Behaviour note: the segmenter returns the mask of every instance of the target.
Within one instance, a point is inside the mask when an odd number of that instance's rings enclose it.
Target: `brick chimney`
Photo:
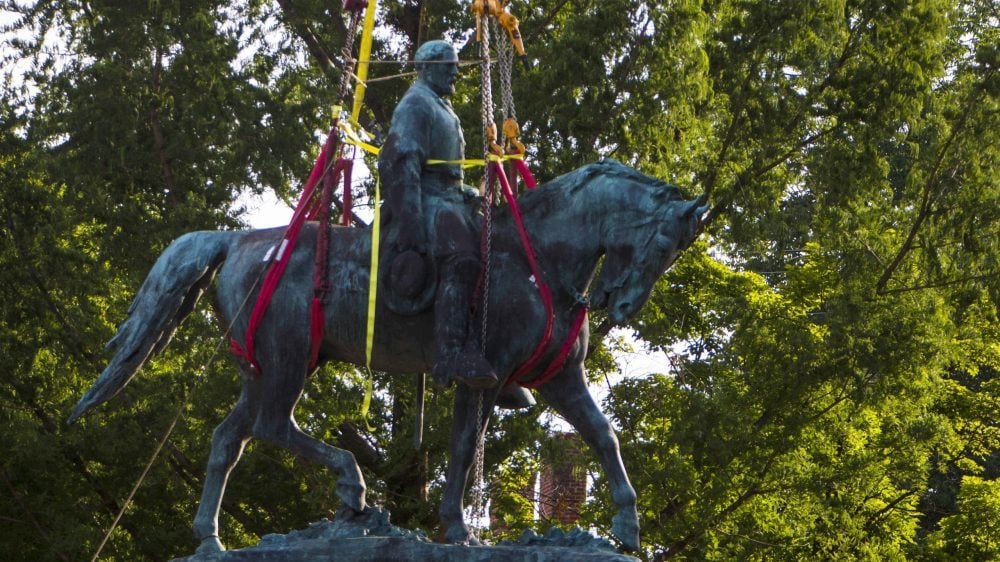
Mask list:
[[[539,517],[544,520],[551,520],[565,526],[573,525],[579,520],[580,510],[585,502],[587,490],[587,475],[584,467],[583,456],[584,444],[576,433],[567,432],[554,434],[552,446],[542,460],[538,506]]]

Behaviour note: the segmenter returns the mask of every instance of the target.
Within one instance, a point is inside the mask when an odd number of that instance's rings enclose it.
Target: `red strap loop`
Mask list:
[[[279,245],[273,249],[277,254],[269,265],[249,319],[243,345],[233,337],[230,342],[230,352],[246,361],[258,377],[261,373],[261,367],[255,355],[255,334],[267,310],[296,246],[300,232],[306,221],[315,220],[320,221],[313,276],[314,296],[310,309],[310,354],[309,371],[313,370],[317,364],[319,348],[324,335],[325,321],[323,307],[323,298],[329,289],[327,275],[329,208],[333,189],[339,182],[342,174],[344,179],[344,210],[345,224],[350,224],[350,184],[352,161],[341,157],[327,171],[327,166],[333,152],[337,149],[336,126],[333,126],[309,176],[292,217]],[[315,197],[317,184],[321,177],[325,182],[319,198]]]
[[[502,192],[509,205],[514,222],[522,243],[534,281],[544,306],[546,321],[542,337],[530,357],[514,371],[504,385],[517,384],[527,388],[537,388],[555,377],[562,369],[587,319],[587,308],[583,307],[579,310],[567,338],[563,343],[554,359],[539,376],[529,381],[520,380],[537,368],[551,341],[554,324],[554,308],[550,289],[543,279],[537,263],[537,258],[524,224],[519,205],[502,167],[496,162],[490,162],[488,171],[493,179],[499,180]],[[535,185],[534,179],[523,160],[514,160],[527,186],[533,189]]]

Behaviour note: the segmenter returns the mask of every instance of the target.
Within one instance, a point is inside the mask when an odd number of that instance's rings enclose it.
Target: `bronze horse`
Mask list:
[[[622,323],[635,314],[648,298],[656,280],[695,239],[705,207],[702,199],[685,202],[677,188],[609,159],[581,167],[519,197],[520,206],[554,305],[554,337],[533,377],[556,355],[588,290],[592,308],[607,307],[609,322]],[[339,473],[336,492],[345,505],[359,512],[365,508],[365,482],[352,454],[304,434],[292,416],[305,384],[310,350],[309,319],[316,227],[312,222],[305,230],[256,336],[259,377],[242,364],[243,390],[232,412],[214,430],[205,483],[193,527],[202,552],[222,550],[218,535],[218,514],[227,478],[250,438],[265,439],[318,462]],[[241,232],[193,232],[178,238],[163,252],[146,279],[108,349],[116,351],[112,361],[73,410],[71,421],[118,393],[152,355],[166,346],[177,327],[218,272],[216,288],[220,311],[238,336],[246,331],[250,308],[242,306],[257,288],[266,253],[281,239],[282,229]],[[508,377],[535,351],[547,319],[510,214],[505,208],[495,215],[485,352],[501,379]],[[609,480],[616,512],[611,530],[627,548],[636,549],[640,541],[636,497],[623,465],[615,432],[588,392],[583,368],[590,331],[584,326],[559,374],[538,388],[539,395],[572,425],[596,453]],[[326,307],[326,329],[319,358],[364,364],[370,229],[333,227],[330,240],[329,278],[334,288]],[[488,423],[499,389],[485,390],[481,419],[477,419],[479,393],[460,384],[456,393],[447,479],[439,513],[448,542],[473,542],[463,516],[463,499],[477,443],[477,431]],[[403,316],[392,312],[380,301],[377,314],[372,368],[403,373],[429,372],[433,359],[433,311]],[[602,255],[604,259],[596,284],[591,286]]]

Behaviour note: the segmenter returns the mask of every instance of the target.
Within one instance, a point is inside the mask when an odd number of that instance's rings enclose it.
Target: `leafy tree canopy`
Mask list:
[[[974,0],[759,2],[740,0],[538,0],[514,3],[533,67],[514,71],[513,91],[533,170],[543,180],[600,157],[613,157],[681,186],[687,194],[708,193],[712,205],[701,241],[661,280],[644,310],[625,329],[672,358],[671,370],[615,383],[606,400],[639,496],[646,559],[956,559],[985,560],[998,557],[1000,338],[999,14],[993,2]],[[162,559],[191,552],[190,528],[212,429],[236,397],[237,375],[221,346],[223,330],[205,305],[124,395],[73,428],[62,421],[107,359],[100,353],[157,254],[175,237],[189,230],[242,227],[241,193],[268,191],[294,201],[330,120],[343,61],[345,22],[339,1],[163,0],[144,3],[1,0],[3,102],[0,106],[0,447],[0,500],[5,560],[71,560],[91,558],[161,437],[177,414],[181,420],[104,550],[107,559]],[[366,382],[346,365],[329,365],[316,375],[300,408],[300,421],[311,433],[356,453],[376,501],[391,508],[398,523],[432,529],[445,459],[450,392],[428,393],[427,443],[420,453],[409,447],[415,398],[412,382],[376,375],[371,434],[355,413]],[[232,477],[222,522],[227,545],[244,546],[265,533],[296,528],[337,508],[331,475],[265,445],[254,445]],[[497,514],[514,532],[531,523],[530,510],[518,496],[525,471],[538,464],[551,418],[542,407],[501,417],[487,438]],[[457,41],[463,59],[476,57],[467,3],[450,0],[385,0],[379,9],[375,61],[406,61],[421,40],[444,37]],[[376,64],[361,123],[378,135],[408,82],[405,64]],[[478,70],[465,70],[454,102],[465,124],[470,148],[480,146]],[[605,483],[597,480],[582,523],[607,532],[612,512]],[[599,347],[588,364],[596,380],[616,368],[607,348]]]

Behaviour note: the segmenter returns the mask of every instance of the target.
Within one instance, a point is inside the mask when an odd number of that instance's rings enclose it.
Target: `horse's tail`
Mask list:
[[[162,253],[149,273],[129,309],[127,318],[119,327],[117,333],[106,345],[107,351],[114,351],[115,355],[94,384],[78,402],[68,420],[70,424],[88,411],[113,397],[124,388],[148,359],[166,347],[176,329],[193,308],[214,277],[215,273],[224,261],[238,233],[202,231],[187,234],[177,239]]]

